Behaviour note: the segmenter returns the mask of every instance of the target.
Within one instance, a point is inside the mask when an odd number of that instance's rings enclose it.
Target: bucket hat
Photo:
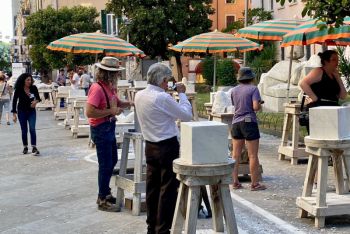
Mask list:
[[[104,70],[111,71],[120,71],[126,69],[123,67],[119,66],[119,60],[117,58],[111,57],[104,57],[100,63],[96,63],[95,65],[100,68]]]
[[[241,67],[238,72],[238,78],[237,80],[239,81],[250,80],[255,78],[256,76],[253,72],[251,68],[249,67]]]

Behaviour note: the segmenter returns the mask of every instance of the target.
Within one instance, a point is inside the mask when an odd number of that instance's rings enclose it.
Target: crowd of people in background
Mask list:
[[[64,69],[60,69],[56,79],[56,82],[58,86],[65,86],[69,85],[74,89],[84,89],[86,96],[92,83],[91,80],[92,80],[92,76],[90,74],[89,75],[87,70],[83,68],[79,68],[76,72],[72,69],[68,70],[66,74]]]

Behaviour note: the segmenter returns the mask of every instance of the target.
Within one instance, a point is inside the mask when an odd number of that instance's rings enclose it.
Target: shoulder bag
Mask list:
[[[300,113],[299,118],[299,122],[300,126],[309,126],[309,108],[307,108],[305,104],[306,95],[304,92],[303,95],[301,105]]]

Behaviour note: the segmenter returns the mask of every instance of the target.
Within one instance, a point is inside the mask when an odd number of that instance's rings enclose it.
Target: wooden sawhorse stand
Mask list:
[[[133,198],[132,215],[140,215],[141,209],[141,194],[146,192],[145,175],[142,173],[144,148],[143,143],[143,137],[141,133],[136,133],[124,132],[122,151],[120,165],[119,175],[116,176],[115,184],[117,188],[116,204],[120,210],[124,197],[124,191],[133,193]],[[133,140],[134,152],[135,156],[134,165],[134,174],[127,174],[127,168],[128,156],[130,140]]]
[[[291,103],[289,104],[285,104],[285,114],[283,127],[282,140],[278,150],[279,156],[279,160],[284,160],[286,156],[291,157],[291,165],[297,165],[299,158],[305,158],[308,156],[305,152],[305,148],[299,148],[298,143],[299,145],[299,118],[301,105],[296,103]],[[289,146],[288,138],[290,133],[290,130],[292,130],[292,139],[291,146]]]
[[[226,226],[226,232],[229,234],[238,233],[232,201],[229,188],[229,184],[232,184],[232,172],[234,164],[234,161],[230,158],[227,164],[192,165],[188,164],[180,159],[173,160],[173,171],[177,174],[177,178],[180,182],[180,186],[178,194],[174,216],[171,231],[172,234],[178,234],[182,233],[183,226],[185,222],[185,228],[184,233],[188,234],[192,234],[196,233],[196,229],[198,210],[200,199],[200,186],[210,185],[211,198],[214,231],[219,232],[224,232],[223,216],[224,217]]]
[[[305,138],[306,152],[310,154],[308,164],[302,195],[303,196],[297,198],[296,202],[297,206],[301,209],[299,214],[301,218],[307,217],[308,213],[315,216],[315,227],[320,228],[324,227],[325,223],[325,217],[337,215],[350,214],[350,196],[349,192],[350,158],[350,139],[342,140],[325,140],[313,139],[308,136]],[[327,193],[328,161],[329,156],[333,156],[333,164],[335,179],[336,192],[331,192]],[[317,189],[316,193],[312,193],[313,182],[317,170]],[[346,177],[346,184],[344,182],[342,161],[344,165]]]
[[[61,97],[66,102],[67,99],[69,95],[69,90],[71,90],[71,87],[67,86],[60,86],[57,91],[55,99],[55,105],[56,105],[54,113],[55,120],[64,120],[65,118],[67,109],[66,108],[62,108],[60,105]]]
[[[55,107],[53,97],[53,93],[52,95],[53,90],[50,88],[43,88],[45,89],[40,89],[38,90],[40,98],[41,98],[41,102],[36,105],[36,109],[39,110],[49,108],[53,109]],[[45,99],[45,94],[49,95],[48,96],[48,99]]]
[[[73,137],[73,138],[77,138],[79,136],[89,136],[90,134],[90,126],[88,123],[88,119],[85,115],[85,111],[87,99],[87,96],[83,97],[80,97],[76,99],[73,103],[73,111],[74,115],[73,120],[73,125],[71,126],[71,130]],[[81,110],[84,114],[84,118],[82,120],[80,117],[80,112]]]

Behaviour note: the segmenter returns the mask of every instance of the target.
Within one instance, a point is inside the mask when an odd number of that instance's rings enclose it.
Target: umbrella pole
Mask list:
[[[288,78],[287,91],[287,95],[286,102],[289,103],[289,99],[290,83],[292,70],[292,66],[293,56],[294,46],[291,46],[290,55],[289,69]]]
[[[98,61],[98,54],[96,52],[95,57],[95,63],[99,62]]]
[[[213,92],[215,92],[216,80],[216,61],[217,63],[216,58],[216,54],[214,54],[214,65],[213,80]]]

